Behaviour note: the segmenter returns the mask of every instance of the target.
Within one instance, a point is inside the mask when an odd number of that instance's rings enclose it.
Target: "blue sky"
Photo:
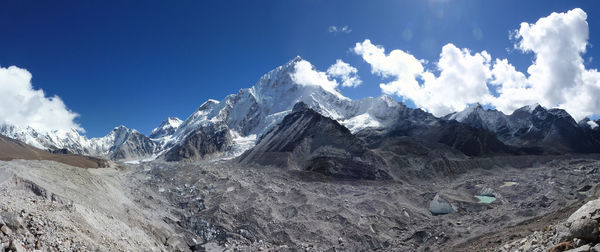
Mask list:
[[[32,82],[35,89],[43,89],[47,95],[59,95],[68,108],[81,115],[76,119],[90,137],[103,136],[114,127],[121,124],[148,133],[169,115],[184,119],[208,98],[220,100],[228,94],[253,85],[262,74],[298,55],[309,61],[323,72],[339,58],[357,68],[363,84],[356,88],[340,88],[343,94],[353,99],[381,95],[381,78],[371,74],[371,66],[350,50],[356,43],[367,39],[388,49],[400,49],[433,64],[439,57],[442,46],[448,43],[477,52],[485,50],[495,58],[506,58],[520,71],[525,73],[534,56],[513,51],[513,43],[508,37],[509,31],[519,28],[521,22],[531,23],[554,12],[563,12],[579,7],[587,13],[589,26],[589,46],[584,56],[586,68],[599,68],[600,9],[594,1],[336,1],[0,1],[0,21],[3,30],[0,39],[0,67],[14,66],[27,69],[33,76]],[[329,26],[348,27],[352,32],[329,32]]]

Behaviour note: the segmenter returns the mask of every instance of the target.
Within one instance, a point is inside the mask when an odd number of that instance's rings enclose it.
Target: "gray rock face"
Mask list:
[[[450,203],[444,199],[439,196],[439,194],[436,194],[432,201],[430,201],[429,207],[429,211],[434,215],[440,215],[452,213],[454,210]]]
[[[164,156],[165,160],[169,161],[192,160],[198,160],[210,156],[217,155],[231,148],[232,144],[232,136],[228,127],[223,123],[215,123],[202,126],[192,132],[185,138],[183,142],[169,150]]]
[[[583,119],[578,123],[579,125],[587,135],[591,136],[596,145],[600,146],[600,119],[595,120],[591,120],[587,117]]]
[[[292,113],[286,116],[281,123],[276,126],[262,137],[254,148],[244,153],[238,160],[244,163],[255,163],[263,165],[270,165],[295,168],[301,170],[313,171],[334,177],[364,179],[386,179],[390,178],[386,171],[377,167],[383,163],[366,148],[358,138],[351,134],[349,130],[334,120],[323,116],[310,108],[305,103],[299,103],[294,106]]]
[[[511,115],[506,115],[496,110],[487,110],[479,105],[475,105],[461,112],[451,114],[443,117],[448,120],[455,120],[459,122],[464,123],[476,128],[480,128],[496,134],[499,140],[506,144],[519,147],[539,148],[546,152],[572,152],[587,153],[600,151],[598,141],[593,138],[591,134],[585,132],[581,125],[576,123],[574,119],[565,111],[561,109],[547,109],[539,105],[526,106],[516,110]]]
[[[119,127],[112,131],[116,133],[115,141],[114,146],[110,148],[109,152],[110,154],[109,158],[115,160],[121,160],[134,159],[151,156],[151,155],[155,154],[158,149],[158,147],[156,143],[146,136],[134,130],[131,130],[124,127]]]
[[[470,156],[478,156],[497,153],[508,153],[515,152],[514,148],[510,148],[496,138],[494,134],[484,129],[473,127],[462,123],[436,118],[431,114],[419,109],[412,109],[404,106],[399,112],[398,120],[387,128],[379,131],[375,131],[367,129],[357,133],[359,137],[372,145],[378,145],[393,138],[403,138],[408,137],[423,141],[444,144]]]

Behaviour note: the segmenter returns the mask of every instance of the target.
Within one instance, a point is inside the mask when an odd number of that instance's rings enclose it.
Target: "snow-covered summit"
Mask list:
[[[30,127],[20,127],[12,125],[4,124],[0,126],[0,134],[22,141],[35,147],[40,149],[51,150],[66,149],[73,153],[108,158],[112,158],[117,153],[121,152],[120,157],[115,159],[125,159],[136,158],[140,156],[152,155],[149,150],[156,149],[150,139],[134,129],[129,129],[124,126],[120,126],[116,127],[104,137],[93,138],[89,139],[79,133],[76,129],[66,130],[57,130],[41,133]],[[125,148],[127,150],[126,155],[123,153]],[[143,149],[142,151],[137,149]]]
[[[153,129],[149,136],[150,138],[154,139],[162,137],[173,134],[178,127],[183,123],[183,121],[176,117],[169,117],[161,123],[157,128]]]
[[[496,132],[507,127],[508,125],[508,117],[503,113],[497,110],[493,109],[485,109],[481,104],[477,103],[466,108],[465,110],[447,115],[443,118],[450,120],[455,120],[459,122],[468,124],[474,127],[485,129],[489,131]]]

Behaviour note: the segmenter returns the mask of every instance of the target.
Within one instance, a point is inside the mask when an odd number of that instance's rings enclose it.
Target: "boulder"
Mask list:
[[[452,213],[454,210],[451,204],[447,201],[439,196],[439,194],[436,194],[432,201],[430,202],[429,207],[429,211],[434,215],[440,215]]]
[[[23,226],[22,223],[22,222],[18,214],[9,212],[6,212],[0,211],[0,218],[2,218],[5,224],[6,225],[10,228],[14,230],[16,230]]]
[[[0,227],[0,231],[5,235],[10,235],[11,233],[11,231],[9,227],[5,225],[4,225]]]
[[[567,251],[571,252],[586,252],[590,251],[590,245],[585,245],[578,247]]]
[[[14,252],[24,252],[26,251],[22,244],[19,242],[15,240],[11,240],[10,244],[9,245],[9,249]]]
[[[596,241],[600,233],[598,227],[598,220],[600,217],[600,199],[599,199],[588,202],[576,211],[568,218],[564,224],[568,228],[567,237],[564,238],[571,239],[576,238],[584,240],[589,242]]]

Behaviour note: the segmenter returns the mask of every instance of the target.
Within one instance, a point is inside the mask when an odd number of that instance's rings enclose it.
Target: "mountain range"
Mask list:
[[[539,105],[526,106],[516,110],[510,115],[475,104],[462,111],[438,118],[425,111],[408,107],[389,96],[351,100],[334,89],[325,89],[317,85],[302,85],[293,78],[298,63],[305,60],[297,57],[262,76],[255,85],[227,96],[220,101],[210,99],[204,103],[185,120],[172,117],[166,119],[147,136],[135,130],[120,126],[116,127],[104,137],[88,139],[75,130],[61,130],[41,133],[30,127],[21,127],[5,124],[0,126],[0,134],[22,141],[35,147],[53,152],[80,154],[122,161],[133,161],[163,159],[169,161],[198,160],[208,158],[237,158],[242,162],[253,162],[300,167],[307,170],[314,170],[340,177],[386,178],[391,175],[374,167],[394,160],[388,155],[383,157],[381,153],[419,153],[429,155],[434,152],[440,152],[447,156],[475,156],[505,154],[548,154],[600,152],[600,120],[584,119],[578,123],[563,109],[547,109]],[[352,167],[368,167],[359,172]],[[287,153],[275,158],[273,153]]]

